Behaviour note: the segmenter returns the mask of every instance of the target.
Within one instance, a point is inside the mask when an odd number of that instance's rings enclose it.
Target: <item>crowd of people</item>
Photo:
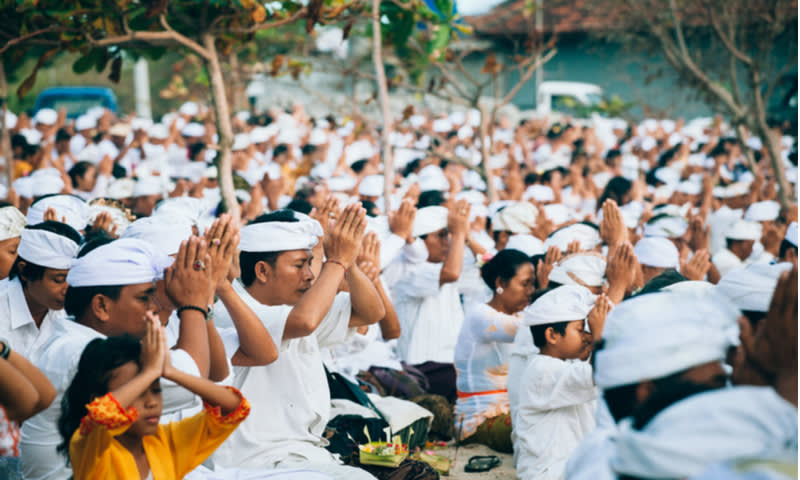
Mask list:
[[[721,117],[680,120],[520,120],[501,114],[481,139],[479,111],[403,111],[389,133],[395,171],[382,169],[381,126],[361,116],[312,118],[301,107],[235,114],[232,161],[238,209],[227,208],[219,189],[218,141],[213,113],[203,104],[188,101],[157,122],[95,107],[72,119],[52,109],[4,116],[12,147],[5,164],[13,181],[0,195],[0,379],[0,477],[31,480],[115,478],[128,479],[433,479],[440,475],[424,458],[407,459],[395,469],[360,464],[357,446],[371,436],[391,441],[396,432],[412,450],[433,440],[480,444],[512,454],[518,479],[797,478],[797,366],[797,133],[774,129],[791,192],[781,205],[775,173],[762,138],[732,129]],[[468,465],[474,470],[491,468],[497,462],[481,457]]]

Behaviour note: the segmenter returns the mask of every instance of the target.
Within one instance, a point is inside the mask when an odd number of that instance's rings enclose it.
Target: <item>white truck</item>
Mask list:
[[[583,106],[588,107],[599,103],[603,97],[603,89],[596,85],[588,83],[564,81],[545,81],[540,84],[537,93],[536,113],[540,116],[548,115],[552,112],[556,112],[566,114],[576,114],[576,107]]]

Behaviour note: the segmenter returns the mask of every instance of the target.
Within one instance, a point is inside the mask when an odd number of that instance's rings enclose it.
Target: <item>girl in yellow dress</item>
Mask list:
[[[163,480],[180,479],[204,461],[233,431],[249,414],[249,404],[236,389],[219,386],[210,381],[184,373],[171,366],[164,332],[156,317],[148,314],[146,335],[141,342],[130,336],[98,338],[88,344],[81,357],[76,375],[63,397],[59,430],[64,440],[59,449],[71,463],[75,480],[90,479],[144,479]],[[163,405],[159,380],[162,376],[200,396],[204,402],[204,410],[192,417],[166,425],[158,424]]]

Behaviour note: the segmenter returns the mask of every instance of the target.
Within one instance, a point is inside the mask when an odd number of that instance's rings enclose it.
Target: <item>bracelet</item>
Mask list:
[[[176,313],[179,317],[183,311],[190,310],[194,310],[199,312],[203,314],[207,322],[211,317],[211,309],[208,309],[201,307],[193,305],[186,305],[178,308]]]
[[[0,339],[0,345],[2,345],[2,351],[0,351],[0,358],[7,360],[10,354],[11,350],[11,349],[6,339]]]
[[[331,259],[327,259],[324,263],[324,264],[331,263],[338,265],[344,270],[345,278],[347,275],[347,268],[342,262],[335,260]]]

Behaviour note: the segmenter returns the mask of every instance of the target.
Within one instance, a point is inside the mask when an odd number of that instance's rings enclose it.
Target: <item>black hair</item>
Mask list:
[[[789,241],[784,238],[781,242],[779,249],[779,258],[785,258],[787,252],[791,249],[796,253],[798,252],[798,247]]]
[[[597,208],[599,211],[606,199],[614,199],[618,205],[622,206],[622,200],[625,195],[631,191],[633,184],[630,180],[620,176],[618,176],[609,180],[597,202]]]
[[[250,286],[255,280],[255,268],[257,263],[262,261],[268,263],[273,269],[278,256],[283,252],[251,252],[241,251],[239,255],[240,269],[240,279],[245,287]],[[272,222],[297,222],[299,221],[295,216],[293,211],[288,209],[281,209],[267,214],[263,214],[249,222],[248,225]]]
[[[407,177],[408,175],[412,173],[419,168],[420,164],[420,159],[416,159],[407,163],[403,170],[402,175],[403,177]]]
[[[541,175],[540,178],[541,183],[544,184],[549,185],[551,181],[553,173],[557,171],[561,173],[562,177],[564,177],[570,172],[566,168],[559,166],[548,170]]]
[[[318,148],[315,145],[311,144],[307,144],[302,147],[301,151],[302,155],[310,155],[316,152]]]
[[[357,174],[358,174],[362,172],[366,166],[368,159],[361,159],[354,162],[350,165],[351,170]]]
[[[292,210],[308,215],[311,211],[313,207],[308,201],[302,198],[295,198],[286,205],[286,209]]]
[[[46,267],[38,265],[18,255],[13,265],[9,274],[9,278],[12,279],[19,276],[23,286],[28,281],[38,281],[43,277]],[[50,220],[37,224],[24,227],[29,230],[38,230],[47,231],[67,238],[79,245],[82,243],[82,237],[75,229],[64,223]],[[25,266],[20,271],[20,262],[25,262]]]
[[[77,188],[78,184],[78,178],[79,178],[86,174],[87,171],[94,166],[91,162],[85,161],[80,161],[75,164],[69,169],[68,174],[71,180],[73,188]]]
[[[188,157],[191,161],[195,161],[195,157],[205,149],[206,147],[205,143],[201,142],[195,142],[188,146]],[[205,157],[201,161],[205,162]]]
[[[131,362],[136,362],[138,366],[141,352],[141,343],[135,338],[127,334],[121,336],[102,338],[97,338],[89,342],[81,355],[76,373],[61,401],[61,414],[56,425],[63,441],[57,446],[57,451],[66,457],[69,465],[69,446],[71,438],[80,425],[81,419],[89,413],[86,406],[95,399],[106,395],[109,391],[109,383],[114,369]]]
[[[531,326],[530,328],[533,339],[533,343],[540,349],[547,345],[547,342],[545,334],[548,328],[553,328],[553,330],[561,335],[565,335],[567,327],[570,321],[558,322]]]
[[[524,180],[524,185],[527,187],[536,183],[538,179],[538,174],[534,172],[530,172],[525,175]]]
[[[97,295],[101,295],[117,300],[123,287],[122,285],[106,286],[97,286],[75,287],[71,285],[67,288],[64,304],[64,308],[67,313],[77,319],[81,318],[90,305],[93,298]],[[77,258],[80,258],[99,247],[107,244],[114,240],[111,236],[107,236],[96,235],[82,247],[78,253]]]
[[[428,190],[421,193],[418,199],[418,202],[416,206],[418,209],[423,208],[429,206],[440,206],[446,202],[446,200],[443,193],[437,190]]]
[[[366,211],[367,216],[372,217],[376,217],[379,213],[377,205],[373,201],[369,200],[362,200],[361,202],[362,206]]]
[[[58,129],[55,136],[55,142],[68,141],[71,139],[71,136],[63,127]]]
[[[638,293],[634,296],[638,296],[661,291],[664,288],[670,285],[689,280],[687,278],[674,269],[670,268],[648,281]]]
[[[273,153],[273,157],[276,157],[280,155],[288,152],[288,148],[287,145],[283,144],[279,144],[274,148]]]
[[[617,149],[611,149],[606,153],[605,160],[606,165],[611,166],[613,165],[616,160],[622,156],[621,151]]]
[[[482,266],[480,270],[482,279],[489,288],[494,291],[497,285],[496,284],[498,279],[504,282],[510,281],[516,274],[521,265],[531,262],[531,258],[518,250],[510,249],[504,249],[499,252],[490,260]]]

